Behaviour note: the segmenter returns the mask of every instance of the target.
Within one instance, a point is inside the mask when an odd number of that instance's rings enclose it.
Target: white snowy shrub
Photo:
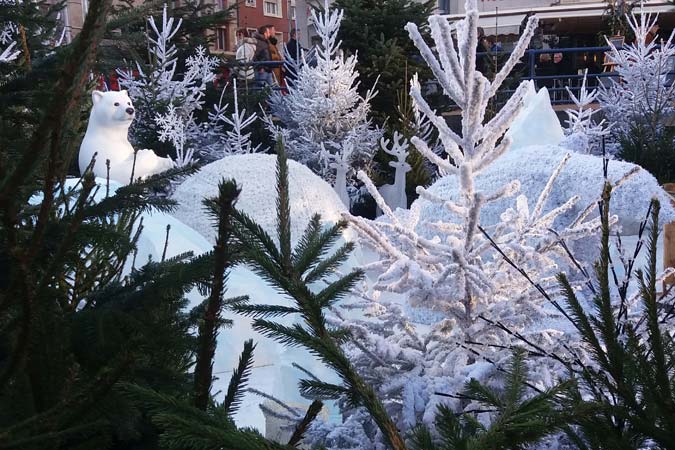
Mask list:
[[[16,59],[20,55],[20,51],[14,49],[15,45],[15,42],[11,42],[8,46],[3,49],[0,49],[0,62],[10,62]]]
[[[255,153],[263,150],[260,144],[254,146],[251,141],[251,132],[246,130],[259,118],[255,112],[248,114],[245,108],[240,110],[237,80],[233,79],[233,110],[229,113],[227,112],[229,105],[227,104],[223,105],[223,98],[227,90],[227,84],[223,90],[219,101],[217,105],[214,104],[211,111],[209,111],[208,116],[210,127],[205,127],[203,134],[212,134],[214,141],[218,142],[217,146],[222,150],[219,152],[213,152],[220,157],[229,155]]]
[[[599,91],[596,89],[589,90],[587,86],[587,70],[585,70],[581,86],[576,96],[567,86],[566,89],[570,98],[574,104],[574,108],[569,108],[565,111],[568,117],[566,121],[567,125],[565,132],[566,137],[562,145],[567,148],[579,153],[596,154],[601,154],[602,151],[601,146],[603,138],[609,135],[610,131],[609,126],[605,119],[596,122],[594,115],[601,109],[594,109],[593,105],[598,101]]]
[[[407,30],[447,96],[462,110],[461,133],[456,133],[426,102],[417,83],[412,82],[410,93],[419,110],[437,130],[444,153],[438,156],[419,136],[411,140],[416,149],[459,185],[457,197],[442,196],[418,186],[420,198],[449,217],[441,221],[421,220],[421,201],[415,202],[409,211],[392,212],[363,171],[358,175],[385,214],[375,221],[345,214],[366,245],[377,254],[375,261],[363,267],[374,282],[367,282],[357,297],[335,312],[335,322],[349,328],[355,337],[346,344],[352,362],[377,392],[400,429],[408,429],[421,421],[432,423],[438,403],[446,403],[457,410],[472,409],[471,403],[452,398],[470,378],[494,384],[496,371],[510,358],[514,332],[555,354],[565,354],[568,336],[557,328],[560,311],[523,280],[520,269],[524,269],[536,284],[546,286],[568,262],[565,243],[594,234],[600,226],[599,218],[591,218],[594,208],[585,208],[574,219],[553,229],[557,218],[574,208],[580,197],[573,196],[561,204],[552,206],[549,201],[570,155],[562,156],[539,193],[530,198],[519,193],[520,183],[516,178],[485,190],[477,189],[476,177],[510,149],[511,138],[504,135],[520,111],[530,84],[524,81],[493,119],[485,121],[486,106],[524,53],[537,25],[537,18],[531,17],[511,56],[491,82],[475,69],[478,14],[476,0],[466,1],[466,15],[453,29],[443,16],[430,16],[429,26],[436,52],[427,44],[414,24],[407,24]],[[560,375],[555,361],[538,359],[530,371],[537,387],[547,386]],[[495,224],[481,226],[481,210],[488,204],[514,197]],[[378,435],[368,420],[359,422],[359,431],[372,440],[359,446],[330,448],[377,448]],[[346,418],[359,411],[344,407]],[[367,317],[354,317],[353,309],[361,310]]]
[[[370,110],[369,100],[376,94],[371,90],[363,98],[358,92],[358,73],[355,68],[357,62],[356,55],[345,57],[339,47],[338,33],[343,14],[342,10],[329,10],[327,2],[322,13],[311,12],[321,44],[316,49],[314,57],[315,64],[308,65],[303,54],[303,63],[296,67],[297,77],[289,87],[287,95],[277,92],[271,95],[269,101],[272,113],[278,122],[268,118],[267,123],[269,131],[276,137],[282,135],[289,157],[310,167],[313,171],[334,184],[342,199],[347,189],[347,184],[353,181],[354,169],[367,168],[376,150],[381,131],[375,128],[368,117]]]
[[[647,43],[650,30],[658,21],[658,14],[643,13],[637,15],[633,13],[626,19],[635,37],[633,42],[618,49],[608,40],[611,49],[608,56],[615,66],[618,77],[610,80],[607,86],[601,89],[598,99],[607,118],[612,125],[613,135],[618,136],[630,134],[632,128],[637,122],[644,125],[654,133],[659,133],[666,125],[668,119],[675,111],[675,84],[668,80],[668,74],[675,69],[675,46],[673,42],[673,32],[666,41],[654,39]]]
[[[16,37],[19,32],[17,24],[12,21],[0,21],[0,62],[10,62],[16,59],[20,53],[16,48]],[[12,5],[13,0],[0,0],[0,6]]]

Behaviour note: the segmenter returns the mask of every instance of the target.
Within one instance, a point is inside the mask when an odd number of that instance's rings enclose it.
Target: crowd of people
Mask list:
[[[297,32],[294,28],[290,32],[290,38],[285,45],[286,52],[281,51],[276,36],[276,31],[274,25],[263,25],[250,35],[248,30],[242,28],[237,31],[237,46],[235,55],[237,66],[235,73],[237,78],[249,81],[255,81],[256,85],[261,88],[277,86],[281,87],[286,86],[288,82],[292,81],[295,75],[292,69],[293,65],[285,63],[297,62],[304,50],[297,40]]]

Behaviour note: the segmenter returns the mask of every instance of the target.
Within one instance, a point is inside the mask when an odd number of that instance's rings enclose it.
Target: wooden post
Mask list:
[[[664,240],[663,238],[664,246],[663,263],[664,269],[671,267],[675,267],[675,221],[664,225]],[[675,183],[668,183],[663,185],[664,190],[671,196],[671,203],[675,204]],[[665,279],[663,288],[665,293],[666,286],[675,284],[675,275],[672,275]]]

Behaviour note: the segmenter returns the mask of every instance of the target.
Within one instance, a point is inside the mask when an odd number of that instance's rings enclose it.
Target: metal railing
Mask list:
[[[546,87],[551,95],[551,104],[568,104],[572,102],[567,89],[577,96],[581,88],[583,77],[583,67],[578,69],[576,73],[542,74],[545,70],[538,66],[539,56],[543,54],[553,55],[557,53],[568,59],[574,58],[579,62],[579,55],[584,55],[584,61],[592,60],[595,64],[587,64],[587,68],[597,69],[598,71],[588,70],[586,87],[591,89],[607,82],[611,79],[618,79],[618,74],[614,71],[605,71],[606,65],[605,53],[613,49],[610,46],[555,48],[551,49],[533,49],[527,50],[523,58],[526,62],[526,68],[519,79],[533,80],[537,88]],[[498,57],[508,56],[509,52],[482,52],[478,55],[484,55],[488,57]],[[666,83],[673,83],[675,76],[675,66],[672,66],[668,74]],[[503,95],[512,94],[515,90],[506,88],[500,91]],[[572,64],[573,68],[577,64]]]
[[[580,73],[585,67],[590,69],[587,76],[587,88],[594,88],[605,80],[618,77],[617,72],[602,72],[606,52],[610,51],[612,47],[604,46],[595,47],[583,47],[540,49],[531,49],[526,51],[520,63],[515,67],[510,76],[514,81],[525,80],[533,80],[537,88],[546,87],[551,95],[552,104],[567,104],[572,103],[567,89],[578,96],[584,75]],[[284,61],[267,61],[245,62],[231,60],[221,65],[221,74],[218,78],[217,83],[225,84],[234,78],[238,78],[238,88],[243,91],[259,94],[261,90],[271,89],[285,91],[286,87],[284,82],[270,86],[262,86],[255,81],[255,72],[262,67],[274,68],[287,66]],[[507,51],[495,51],[493,52],[478,52],[477,56],[492,59],[492,70],[499,71],[499,66],[511,53]],[[542,64],[540,56],[545,54],[550,55],[552,60],[555,54],[561,54],[564,62],[560,63],[560,67],[571,68],[571,73],[549,73],[551,68],[557,65],[551,62]],[[497,104],[505,101],[515,90],[514,86],[509,87],[507,82],[507,86],[499,90]],[[579,61],[594,62],[577,70]],[[668,76],[670,84],[675,78],[675,66]],[[440,92],[440,86],[432,79],[426,86],[435,86]]]
[[[591,47],[556,48],[546,49],[531,49],[526,51],[521,64],[516,66],[511,75],[514,79],[525,80],[534,80],[536,88],[546,87],[551,95],[551,103],[556,104],[563,104],[572,103],[567,89],[576,95],[580,92],[583,77],[583,69],[589,69],[587,77],[587,88],[594,88],[605,79],[614,78],[618,75],[614,72],[602,72],[605,52],[610,51],[612,47],[604,46]],[[480,52],[478,55],[498,61],[509,56],[510,52]],[[555,54],[559,54],[563,57],[560,63],[546,62],[542,68],[541,55],[550,55],[552,60]],[[516,90],[508,88],[502,88],[499,93],[501,97],[507,97]],[[586,67],[577,68],[580,61],[587,61]],[[551,71],[555,72],[558,66],[564,70],[552,74]],[[497,65],[494,70],[500,70]],[[589,60],[594,63],[588,64]]]

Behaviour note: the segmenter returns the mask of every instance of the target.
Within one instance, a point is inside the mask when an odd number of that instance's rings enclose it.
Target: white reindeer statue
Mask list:
[[[342,147],[340,152],[333,154],[325,150],[322,143],[322,153],[321,158],[326,166],[335,171],[335,177],[333,187],[339,197],[347,208],[350,208],[351,202],[347,188],[347,175],[351,168],[351,162],[353,147],[348,141]]]
[[[378,188],[380,194],[388,206],[393,210],[397,208],[407,209],[406,180],[406,173],[410,171],[411,167],[406,161],[408,154],[408,142],[399,132],[395,132],[392,140],[381,138],[380,143],[383,150],[388,154],[393,156],[397,159],[389,162],[389,165],[395,169],[394,183],[384,185]],[[383,213],[378,206],[377,211],[377,215]]]

